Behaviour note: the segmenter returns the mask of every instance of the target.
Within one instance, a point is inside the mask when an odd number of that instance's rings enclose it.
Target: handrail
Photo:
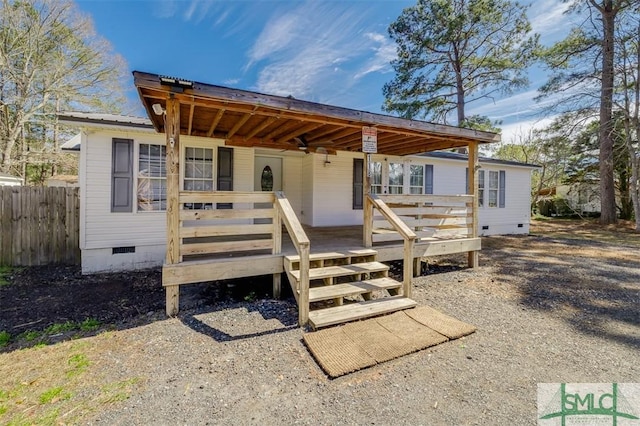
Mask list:
[[[417,236],[414,231],[409,228],[376,194],[366,194],[368,200],[387,220],[398,233],[403,237],[404,241],[403,280],[403,295],[406,297],[411,297],[413,270],[413,257],[415,242]]]
[[[275,200],[274,207],[277,212],[277,220],[274,220],[274,227],[280,227],[283,222],[286,228],[299,256],[299,268],[300,274],[298,292],[299,326],[303,326],[307,324],[309,316],[309,274],[310,262],[309,258],[310,252],[310,241],[289,202],[283,192],[279,191],[275,193]]]

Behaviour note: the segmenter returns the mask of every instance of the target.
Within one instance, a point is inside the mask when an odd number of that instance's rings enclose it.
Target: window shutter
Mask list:
[[[133,212],[133,140],[112,138],[112,160],[111,183],[111,212]]]
[[[432,165],[425,165],[425,194],[433,194],[433,178],[434,166]]]
[[[353,159],[353,184],[352,207],[355,210],[359,210],[363,209],[363,186],[364,164],[364,159]]]
[[[465,194],[469,194],[470,193],[469,188],[469,172],[468,174],[469,169],[467,168],[465,168]]]
[[[505,196],[506,172],[504,171],[499,171],[499,208],[505,208]]]
[[[222,191],[233,191],[233,148],[218,147],[217,177],[217,190]],[[232,209],[232,203],[217,203],[217,209]]]

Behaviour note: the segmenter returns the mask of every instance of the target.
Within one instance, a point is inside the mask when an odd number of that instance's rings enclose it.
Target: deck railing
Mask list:
[[[275,208],[276,216],[274,223],[278,224],[277,228],[281,228],[281,224],[284,224],[292,242],[299,256],[299,265],[300,277],[296,288],[292,289],[295,297],[298,303],[299,317],[299,324],[302,326],[308,322],[309,316],[309,295],[310,241],[290,204],[288,200],[282,192],[275,192]]]
[[[446,239],[465,238],[473,236],[473,195],[377,195],[416,235],[418,241],[426,241],[440,239]],[[365,215],[365,239],[369,245],[378,242],[389,242],[402,240],[403,236],[395,230],[385,217],[372,215]]]
[[[270,252],[279,254],[281,242],[278,238],[274,209],[275,195],[271,192],[237,192],[215,191],[210,192],[182,191],[179,198],[180,210],[179,232],[180,244],[180,263],[187,256],[207,256],[240,252],[248,254]]]
[[[417,236],[415,232],[408,226],[403,221],[380,197],[375,194],[367,194],[365,210],[365,223],[368,223],[367,218],[374,218],[373,209],[377,210],[396,233],[401,236],[404,242],[403,259],[403,295],[406,297],[411,297],[411,283],[413,275],[413,256],[415,241]],[[365,233],[367,228],[365,224]]]
[[[179,259],[180,263],[189,258],[242,255],[243,256],[270,253],[279,255],[282,251],[282,226],[284,225],[300,258],[300,277],[298,286],[292,290],[299,306],[299,321],[302,326],[308,321],[309,307],[309,267],[310,241],[284,193],[280,192],[238,192],[216,191],[209,192],[181,191],[179,200],[180,208],[179,235],[180,242]],[[273,280],[278,280],[279,288],[279,273]]]

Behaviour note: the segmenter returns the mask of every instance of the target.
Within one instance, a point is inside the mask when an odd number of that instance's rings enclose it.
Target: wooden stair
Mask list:
[[[417,306],[416,302],[402,295],[402,284],[388,276],[389,267],[381,262],[376,261],[377,251],[369,249],[310,254],[309,325],[315,329],[384,314]],[[299,256],[285,256],[284,267],[298,301],[297,287],[300,277]]]

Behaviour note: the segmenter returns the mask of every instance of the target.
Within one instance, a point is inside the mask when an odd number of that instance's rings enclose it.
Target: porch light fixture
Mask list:
[[[152,108],[155,114],[159,116],[163,115],[166,112],[159,103],[156,103],[152,105]]]

